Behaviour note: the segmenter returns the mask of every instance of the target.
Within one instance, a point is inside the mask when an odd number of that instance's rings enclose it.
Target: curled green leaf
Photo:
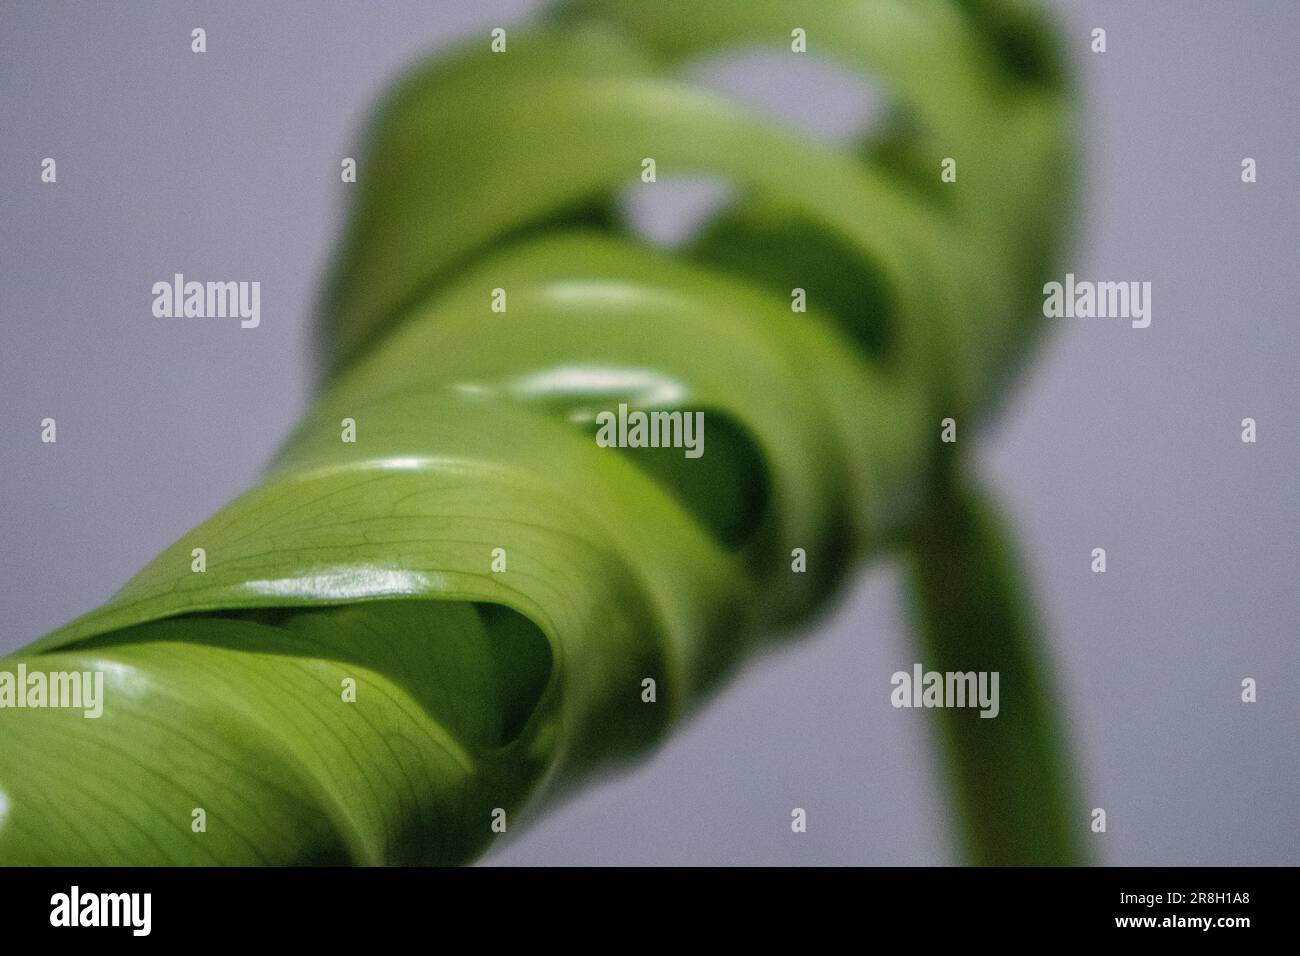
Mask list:
[[[0,862],[46,864],[448,863],[472,860],[502,831],[595,769],[647,749],[749,654],[807,619],[859,560],[905,545],[924,557],[944,548],[931,523],[940,419],[975,420],[987,411],[1031,346],[1041,320],[1028,305],[1054,253],[1067,206],[1073,116],[1049,31],[1029,6],[1012,0],[823,0],[795,5],[775,0],[661,0],[568,2],[540,23],[511,30],[504,54],[479,38],[406,76],[375,114],[354,210],[321,305],[327,377],[313,408],[261,482],[159,555],[106,604],[2,662],[4,667],[105,674],[103,716],[51,708],[0,711]],[[849,148],[822,145],[681,78],[684,62],[741,45],[788,50],[796,26],[817,53],[873,75],[896,101],[889,129]],[[612,212],[614,196],[649,156],[663,175],[706,172],[734,182],[738,196],[681,251],[651,250]],[[705,415],[704,452],[600,447],[599,415],[619,409]],[[986,734],[1026,734],[1009,787],[1059,760],[1032,710]],[[1064,862],[1072,852],[1054,836],[1019,846],[1015,862]],[[1064,798],[1043,804],[1043,832],[1058,833]],[[967,781],[961,807],[976,818],[991,811]],[[919,590],[943,613],[942,584],[922,576]],[[939,183],[942,160],[958,159],[958,183]],[[793,286],[807,292],[807,311],[791,310]]]

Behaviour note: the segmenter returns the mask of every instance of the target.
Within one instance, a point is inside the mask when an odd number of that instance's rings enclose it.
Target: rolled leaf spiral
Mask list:
[[[313,407],[260,483],[165,550],[105,605],[2,662],[5,669],[104,672],[106,707],[98,720],[60,709],[0,711],[0,862],[85,864],[438,863],[471,861],[495,838],[494,819],[515,823],[594,769],[648,748],[746,656],[804,622],[860,559],[923,542],[919,554],[944,555],[932,505],[955,471],[940,423],[952,417],[965,441],[1027,354],[1039,329],[1033,297],[1053,259],[1069,201],[1073,116],[1052,33],[1031,6],[1010,0],[659,0],[649,3],[569,2],[537,22],[509,29],[505,54],[479,38],[410,72],[375,113],[348,227],[320,304],[324,382]],[[874,78],[893,104],[882,129],[847,147],[818,143],[684,78],[685,64],[726,50],[758,46],[787,53],[793,28],[805,30],[809,51]],[[702,174],[726,178],[737,197],[680,250],[651,249],[621,220],[614,197],[652,157],[660,177]],[[705,412],[705,455],[597,447],[595,413],[618,408]],[[944,159],[957,160],[957,182],[940,181]],[[806,290],[807,312],[791,310],[793,289]],[[491,311],[494,289],[505,292],[506,312]],[[193,548],[205,549],[206,570],[193,570]],[[943,580],[921,587],[942,604]]]

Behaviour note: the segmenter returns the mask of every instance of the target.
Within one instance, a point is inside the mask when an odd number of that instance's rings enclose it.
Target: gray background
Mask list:
[[[1296,863],[1300,857],[1298,457],[1297,294],[1300,241],[1300,4],[1277,2],[1058,2],[1085,90],[1087,188],[1070,268],[1082,278],[1151,280],[1155,315],[1147,331],[1099,320],[1063,320],[1001,422],[981,438],[981,467],[1021,534],[1024,560],[1049,632],[1085,784],[1080,826],[1093,805],[1108,809],[1109,833],[1090,837],[1101,860],[1119,864]],[[511,0],[371,4],[3,3],[0,24],[0,653],[18,647],[100,603],[163,547],[249,485],[308,403],[313,374],[311,303],[345,208],[338,160],[353,154],[367,106],[401,66],[454,38],[512,21],[540,4]],[[890,708],[887,675],[913,661],[896,570],[882,566],[866,575],[808,639],[760,660],[652,759],[572,800],[492,854],[497,863],[942,863],[954,860],[924,713]],[[841,135],[872,115],[871,97],[814,67],[784,76],[743,57],[700,74],[826,136]],[[246,333],[234,322],[161,323],[150,316],[150,284],[174,272],[262,281],[262,328]],[[662,227],[709,189],[679,190],[677,208],[639,210]],[[1259,704],[1238,703],[1241,677],[1259,680]],[[1109,53],[1088,53],[1091,27],[1108,29]],[[39,420],[58,419],[58,445],[39,443]],[[38,182],[42,157],[58,159],[58,185]],[[809,833],[790,833],[790,807],[808,809]],[[1108,549],[1109,573],[1088,572],[1092,547]],[[1238,441],[1243,416],[1259,421],[1258,445]],[[207,28],[208,54],[189,53],[189,30]],[[1259,183],[1239,182],[1241,157],[1259,161]]]

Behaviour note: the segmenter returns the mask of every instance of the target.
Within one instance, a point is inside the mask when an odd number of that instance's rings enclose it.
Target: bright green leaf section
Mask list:
[[[1052,260],[1067,202],[1071,119],[1048,31],[1021,2],[819,0],[791,8],[774,0],[648,3],[571,2],[543,23],[509,31],[509,53],[493,54],[482,38],[409,74],[381,106],[373,122],[353,212],[321,304],[328,381],[264,480],[157,556],[108,603],[0,663],[0,669],[104,674],[103,716],[58,709],[0,708],[0,863],[417,863],[470,861],[490,843],[502,813],[509,826],[592,770],[644,751],[754,650],[809,618],[861,558],[901,545],[933,557],[964,525],[933,524],[930,482],[940,418],[960,417],[963,437],[1025,355],[1041,320],[1028,305]],[[757,43],[788,52],[792,26],[806,29],[810,52],[872,73],[897,102],[888,131],[848,150],[824,145],[681,79],[687,60]],[[979,750],[1006,770],[999,788],[976,787],[963,763],[955,777],[976,860],[1002,862],[981,821],[1010,819],[1025,829],[1014,859],[1063,860],[1064,784],[1043,783],[1048,798],[999,816],[994,807],[1057,760],[1045,702],[980,732]],[[737,199],[676,255],[647,248],[612,214],[614,194],[637,177],[649,156],[663,178],[705,172],[736,184]],[[598,446],[599,416],[624,406],[632,412],[705,416],[703,453]],[[1040,681],[1010,575],[999,577],[982,647],[1033,686]],[[921,592],[944,646],[986,592],[972,570],[961,590],[923,576]],[[937,184],[944,156],[959,157],[959,183]],[[808,311],[791,311],[792,286],[806,288]]]

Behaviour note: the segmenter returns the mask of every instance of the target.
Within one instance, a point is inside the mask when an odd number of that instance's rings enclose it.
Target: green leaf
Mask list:
[[[882,137],[847,149],[821,145],[680,78],[687,60],[755,42],[789,51],[790,5],[769,0],[656,3],[570,2],[541,24],[510,30],[507,54],[493,54],[483,38],[417,69],[396,87],[373,121],[355,207],[322,300],[327,379],[312,409],[262,481],[159,555],[106,604],[0,663],[0,671],[103,673],[103,716],[62,709],[0,708],[0,863],[437,863],[470,861],[492,841],[503,810],[510,827],[588,774],[650,747],[750,654],[808,619],[862,559],[905,544],[935,553],[926,492],[941,416],[976,417],[990,407],[1033,340],[1040,320],[1025,305],[1050,260],[1067,200],[1072,117],[1048,32],[1020,3],[821,0],[797,12],[815,53],[876,73],[904,120]],[[678,253],[650,250],[611,210],[648,155],[664,177],[705,171],[734,181],[738,199]],[[597,446],[597,415],[625,404],[632,410],[706,414],[705,454]],[[993,755],[1024,739],[1047,761],[1046,704],[987,730]],[[1019,810],[1033,859],[1058,856],[1060,805]],[[958,770],[958,789],[971,820],[996,812]],[[990,647],[1018,600],[1010,577],[1000,583]],[[934,187],[942,156],[960,156],[960,187]],[[795,282],[808,290],[808,312],[790,310]],[[506,291],[506,312],[491,311],[494,289]],[[792,572],[794,551],[807,553],[807,572]],[[927,608],[948,613],[927,585]]]

